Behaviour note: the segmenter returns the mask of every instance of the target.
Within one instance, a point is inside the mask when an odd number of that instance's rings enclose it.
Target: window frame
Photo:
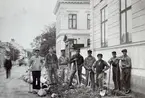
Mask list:
[[[105,6],[100,10],[100,16],[101,16],[101,19],[100,20],[101,20],[101,47],[107,47],[108,46],[108,41],[106,41],[106,24],[108,20],[106,17],[107,15],[106,14],[107,5]],[[102,18],[103,16],[102,16],[102,12],[104,10],[104,21],[102,21]],[[102,28],[103,26],[102,26],[104,24],[104,37],[103,36]],[[103,38],[104,38],[104,39]],[[104,40],[104,41],[103,40]]]
[[[68,28],[71,29],[77,29],[77,14],[69,14],[68,14]],[[73,21],[74,21],[75,20],[76,23],[74,28],[74,25]],[[73,18],[75,15],[76,17],[76,19],[74,19]],[[70,15],[73,17],[71,18],[70,20]],[[71,21],[71,28],[70,26],[70,22]]]
[[[128,28],[127,16],[128,18],[127,11],[128,11],[132,9],[132,5],[128,6],[127,5],[127,0],[125,0],[125,7],[122,11],[122,5],[121,0],[119,0],[120,8],[120,44],[125,44],[130,43],[133,41],[131,40],[130,42],[128,32],[127,30]],[[123,41],[122,34],[122,16],[123,12],[125,15],[125,42]]]
[[[90,39],[87,39],[87,47],[90,47],[91,43]]]
[[[90,30],[91,23],[89,22],[91,22],[90,15],[91,14],[87,14],[87,29]]]

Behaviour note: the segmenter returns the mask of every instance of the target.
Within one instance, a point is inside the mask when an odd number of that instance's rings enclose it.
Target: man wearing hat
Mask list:
[[[111,66],[112,64],[112,73],[113,77],[112,75],[113,79],[114,85],[114,90],[120,90],[120,74],[119,63],[119,59],[118,61],[116,54],[117,56],[116,51],[113,51],[112,54],[112,56],[108,62]]]
[[[10,77],[12,65],[12,61],[10,55],[8,54],[5,59],[4,63],[4,67],[6,71],[6,78],[8,79]]]
[[[70,76],[69,86],[72,86],[72,82],[75,75],[76,71],[78,71],[79,82],[81,83],[81,80],[82,76],[81,78],[82,72],[82,67],[84,62],[84,58],[80,55],[80,49],[77,49],[76,52],[76,54],[72,56],[71,60],[70,58],[70,63],[74,63],[73,64],[72,72]],[[77,64],[77,65],[76,66],[76,64]]]
[[[131,64],[131,59],[127,54],[127,49],[123,49],[122,51],[123,55],[117,59],[121,60],[121,67],[120,65],[122,72],[122,85],[124,90],[127,95],[128,92],[129,94],[131,90],[130,86],[131,72],[132,62]]]
[[[102,91],[103,89],[103,79],[105,74],[106,73],[104,72],[110,68],[106,61],[105,61],[101,58],[103,58],[103,55],[102,54],[98,54],[97,56],[98,60],[93,64],[92,69],[94,72],[95,74],[96,72],[96,78],[97,86],[99,89],[97,90]]]
[[[59,69],[58,63],[58,59],[55,53],[54,52],[53,48],[51,47],[49,48],[49,52],[46,56],[45,61],[45,67],[47,71],[48,75],[49,84],[51,85],[54,84],[59,83],[57,73],[58,67]],[[54,82],[53,80],[53,75],[55,80]]]
[[[88,52],[88,57],[85,58],[84,62],[84,66],[86,70],[86,85],[85,83],[86,87],[88,84],[88,82],[92,81],[91,82],[91,87],[94,91],[95,89],[95,84],[94,73],[92,69],[92,66],[95,61],[96,61],[95,57],[92,56],[92,52],[93,51],[89,50],[88,50],[87,54]],[[90,81],[89,80],[90,78]]]
[[[60,56],[58,61],[59,63],[59,68],[61,71],[61,77],[63,82],[67,82],[68,77],[66,76],[68,76],[67,73],[68,70],[67,70],[69,62],[68,56],[67,58],[65,55],[65,50],[61,50],[61,56]]]
[[[32,84],[33,88],[33,92],[36,93],[40,88],[40,83],[41,71],[43,63],[43,58],[39,55],[39,51],[41,51],[37,48],[35,49],[34,50],[34,56],[31,57],[29,62],[29,66],[31,66],[32,75],[33,81],[33,86]]]

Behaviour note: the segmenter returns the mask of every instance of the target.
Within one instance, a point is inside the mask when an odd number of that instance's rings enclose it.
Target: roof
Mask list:
[[[56,14],[59,8],[60,4],[90,4],[90,0],[57,0],[56,6],[55,6],[54,10],[54,14]]]

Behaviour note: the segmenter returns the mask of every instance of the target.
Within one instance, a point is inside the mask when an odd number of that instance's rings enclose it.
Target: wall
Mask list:
[[[87,46],[87,39],[91,38],[90,37],[89,34],[89,30],[87,28],[87,14],[90,13],[89,4],[75,4],[71,3],[67,4],[61,3],[59,8],[56,14],[57,18],[56,26],[57,28],[56,38],[57,36],[56,45],[56,51],[58,56],[60,56],[60,51],[61,49],[65,49],[65,44],[63,40],[65,34],[69,38],[77,39],[77,43],[80,44],[84,44],[86,48]],[[68,15],[71,14],[77,14],[77,29],[68,29]]]
[[[93,30],[95,31],[91,33],[91,45],[95,45],[93,46],[94,54],[95,57],[98,53],[102,53],[104,55],[104,59],[108,61],[111,56],[111,52],[113,51],[117,51],[118,55],[122,55],[121,50],[125,48],[128,49],[128,55],[131,57],[132,61],[132,67],[133,65],[132,74],[132,86],[131,86],[134,91],[139,92],[144,94],[145,88],[145,84],[144,86],[145,80],[145,59],[144,61],[145,55],[143,54],[145,50],[145,21],[143,21],[145,18],[145,0],[132,0],[132,17],[130,17],[132,20],[132,43],[128,44],[120,44],[120,22],[119,0],[104,0],[100,3],[99,1],[101,0],[94,0],[94,4],[93,5],[93,0],[91,0],[91,4],[93,7],[92,17],[91,28],[92,32]],[[101,47],[101,35],[100,13],[100,9],[105,6],[106,4],[108,8],[107,10],[108,12],[108,47],[102,48]]]

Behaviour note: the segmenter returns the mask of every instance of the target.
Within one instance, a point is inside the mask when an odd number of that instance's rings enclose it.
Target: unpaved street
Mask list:
[[[25,72],[27,68],[22,66],[23,67],[19,67],[17,66],[13,68],[11,74],[11,78],[7,79],[6,80],[4,71],[0,72],[0,98],[36,98],[39,96],[29,93],[28,94],[29,89],[29,85],[26,83],[21,79],[20,80],[21,74],[22,76]]]

